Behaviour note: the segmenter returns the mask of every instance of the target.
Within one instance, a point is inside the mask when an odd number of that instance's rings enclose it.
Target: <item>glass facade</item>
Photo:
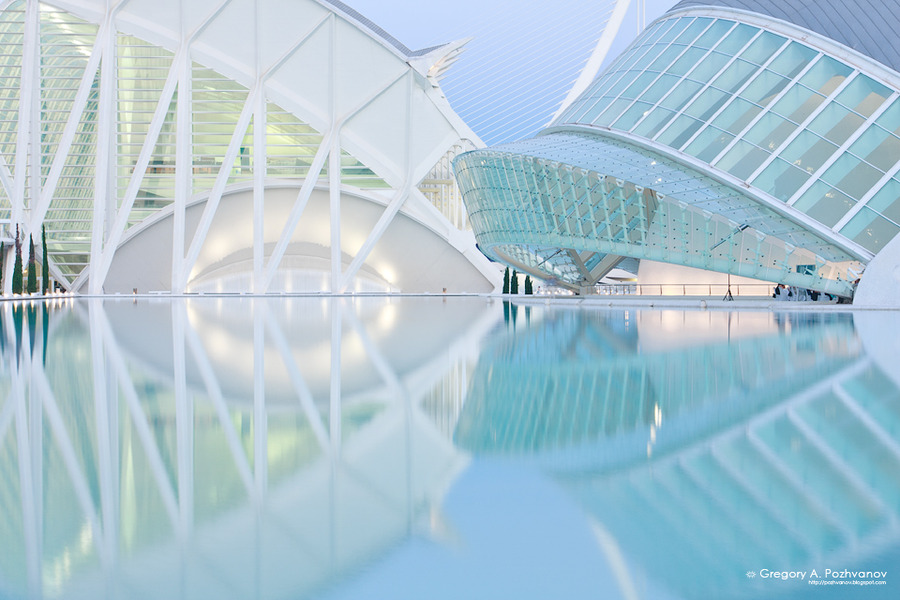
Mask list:
[[[655,22],[553,125],[578,124],[606,127],[647,139],[725,171],[771,197],[780,200],[875,253],[900,230],[900,196],[891,194],[900,183],[900,99],[897,91],[852,66],[802,42],[734,20],[696,16],[677,16]]]

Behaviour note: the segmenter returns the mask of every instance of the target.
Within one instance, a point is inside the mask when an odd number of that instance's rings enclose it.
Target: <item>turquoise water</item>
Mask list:
[[[187,299],[68,300],[45,304],[0,303],[0,598],[319,599],[620,598],[625,599],[808,598],[897,598],[900,564],[900,316],[893,313],[800,313],[591,309],[568,305],[517,306],[481,298],[197,298]]]

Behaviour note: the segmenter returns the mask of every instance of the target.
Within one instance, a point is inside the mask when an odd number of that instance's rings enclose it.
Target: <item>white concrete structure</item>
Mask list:
[[[445,172],[456,153],[482,145],[477,137],[448,106],[437,80],[461,49],[461,42],[413,52],[344,4],[329,0],[64,0],[0,0],[0,25],[6,49],[0,63],[4,103],[0,103],[0,216],[19,226],[24,239],[46,227],[53,277],[69,289],[90,293],[168,290],[176,293],[204,290],[255,292],[285,291],[491,291],[498,276],[476,249],[452,178]],[[401,238],[422,241],[416,249],[393,245]],[[4,284],[9,291],[13,260],[6,260]]]

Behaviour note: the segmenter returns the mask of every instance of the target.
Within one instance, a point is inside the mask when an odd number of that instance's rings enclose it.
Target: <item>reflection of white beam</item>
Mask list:
[[[4,404],[2,412],[0,412],[0,444],[2,442],[12,421],[14,414],[15,414],[14,409],[15,404],[13,396],[16,388],[12,388],[10,391]]]
[[[277,348],[296,392],[305,415],[321,448],[327,452],[329,448],[328,432],[326,432],[319,413],[315,406],[313,397],[294,359],[288,344],[281,329],[275,321],[271,313],[267,311],[267,332]]]
[[[235,465],[251,499],[256,499],[256,494],[253,482],[253,476],[241,443],[230,420],[230,416],[220,387],[209,359],[196,332],[193,328],[187,327],[185,331],[187,341],[196,362],[210,398],[217,412],[227,443],[235,461]]]
[[[352,327],[360,339],[365,350],[366,356],[371,360],[387,386],[392,389],[397,398],[408,399],[409,395],[397,376],[391,368],[383,354],[372,341],[370,337],[364,329],[353,311],[347,311],[346,316]]]
[[[882,444],[893,454],[895,458],[900,459],[900,444],[885,431],[883,427],[872,418],[870,414],[860,408],[859,404],[847,392],[841,384],[836,384],[833,389],[834,393],[851,412],[852,414],[864,424],[870,434],[874,437]]]
[[[101,318],[102,307],[97,300],[91,302],[89,315],[90,323],[92,360],[93,365],[94,397],[100,493],[101,515],[103,522],[103,538],[100,542],[105,545],[110,556],[115,556],[116,552],[117,529],[116,492],[113,475],[111,439],[111,433],[114,426],[109,416],[110,398],[107,394],[107,377]]]
[[[330,394],[330,407],[329,420],[331,447],[334,456],[339,457],[342,442],[341,435],[341,358],[342,324],[343,302],[336,300],[331,303],[331,371]]]
[[[103,540],[103,533],[98,515],[91,496],[86,478],[80,467],[73,444],[66,429],[64,420],[55,400],[55,396],[43,370],[35,369],[32,376],[32,384],[36,386],[42,397],[45,414],[46,414],[74,489],[76,497],[92,529],[95,541]],[[111,557],[107,555],[107,550],[101,543],[96,543],[97,552],[103,564],[109,564]]]
[[[264,318],[264,308],[257,299],[253,307],[254,329],[254,392],[253,403],[254,409],[253,416],[255,479],[259,499],[264,498],[268,483],[268,439],[267,416],[265,397],[265,351]]]
[[[28,585],[31,594],[37,596],[41,595],[41,557],[38,521],[39,516],[36,512],[36,504],[34,494],[34,486],[35,476],[30,459],[31,453],[29,446],[30,437],[27,425],[27,412],[24,394],[24,384],[17,369],[13,369],[12,381],[16,404],[16,428],[18,452],[20,493],[22,501],[22,522],[25,545]]]
[[[600,548],[606,558],[607,562],[615,577],[620,591],[625,600],[638,600],[640,597],[637,592],[625,558],[614,536],[600,523],[591,518],[589,520],[592,530]]]
[[[193,529],[194,447],[194,421],[193,398],[187,393],[187,384],[185,346],[185,307],[183,303],[172,303],[173,336],[173,369],[175,393],[178,476],[179,529],[183,542],[188,539]]]

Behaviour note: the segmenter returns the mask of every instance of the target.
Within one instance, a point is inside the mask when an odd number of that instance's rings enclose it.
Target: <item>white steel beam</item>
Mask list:
[[[332,294],[341,292],[340,288],[342,265],[342,259],[340,233],[340,192],[341,174],[340,151],[340,130],[337,126],[337,45],[337,24],[336,19],[332,17],[330,31],[331,36],[329,62],[330,67],[329,88],[329,95],[331,122],[331,129],[336,131],[336,135],[332,139],[329,156],[329,165],[328,169],[329,187],[331,263],[331,278],[330,287]]]
[[[100,87],[97,123],[97,141],[95,171],[93,219],[89,269],[90,283],[89,290],[92,295],[102,294],[105,277],[100,276],[101,260],[105,241],[108,239],[111,216],[109,209],[111,202],[114,212],[115,193],[110,184],[110,176],[112,168],[114,123],[116,86],[115,37],[112,22],[112,13],[108,11],[106,19],[107,26],[103,40],[103,59],[100,66]]]
[[[230,141],[213,187],[197,227],[194,233],[180,274],[177,275],[177,287],[173,288],[172,293],[182,293],[187,284],[188,279],[208,233],[236,159],[241,144],[245,135],[255,108],[257,95],[260,93],[259,84],[250,91],[243,107]]]
[[[28,155],[29,144],[32,138],[30,130],[33,124],[31,115],[34,105],[35,86],[39,81],[35,81],[33,75],[39,49],[39,2],[33,1],[26,4],[22,62],[19,89],[18,123],[14,171],[14,192],[10,198],[12,223],[17,224],[22,223],[24,219],[25,180],[27,175]]]
[[[176,289],[176,274],[180,272],[184,258],[186,208],[191,191],[193,170],[192,121],[192,79],[189,41],[183,37],[180,52],[171,68],[177,71],[175,186],[173,210],[173,225],[171,289]],[[184,11],[184,5],[180,3],[180,11]],[[182,13],[182,30],[184,26],[184,17]],[[158,104],[157,113],[161,109]],[[116,247],[109,249],[114,252]]]
[[[184,303],[172,303],[173,365],[176,423],[178,478],[177,482],[178,494],[179,521],[178,534],[182,541],[189,539],[194,524],[194,413],[193,398],[188,394],[187,385],[185,342],[185,324],[187,320]]]

